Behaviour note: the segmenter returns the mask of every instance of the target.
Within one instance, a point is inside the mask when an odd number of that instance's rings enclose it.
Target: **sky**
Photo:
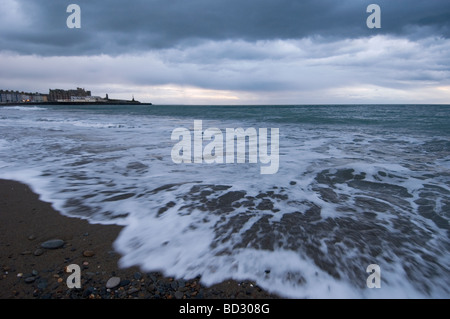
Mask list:
[[[450,0],[176,0],[110,0],[106,1],[76,0],[41,1],[29,0],[1,0],[0,8],[0,89],[47,93],[50,88],[70,89],[80,87],[91,90],[93,95],[104,96],[108,93],[110,98],[129,99],[133,96],[138,100],[155,104],[361,104],[395,103],[422,104],[450,104]],[[70,4],[77,4],[81,10],[80,18],[81,28],[67,28],[67,18],[73,13],[66,10]],[[371,4],[379,4],[381,28],[368,28],[366,21],[371,14],[366,8]]]

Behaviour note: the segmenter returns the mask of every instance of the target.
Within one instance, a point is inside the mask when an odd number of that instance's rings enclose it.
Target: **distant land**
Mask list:
[[[78,88],[75,90],[49,89],[49,94],[37,93],[31,93],[16,91],[4,90],[0,90],[0,105],[6,106],[22,104],[27,105],[152,105],[152,103],[142,103],[135,100],[133,95],[132,100],[109,99],[108,94],[104,98],[97,96],[92,96],[91,91],[87,91],[83,88]]]
[[[146,103],[137,101],[117,100],[107,100],[103,101],[83,102],[70,102],[72,101],[65,102],[4,102],[6,103],[0,102],[0,106],[6,106],[29,105],[83,105],[154,105],[151,103]]]

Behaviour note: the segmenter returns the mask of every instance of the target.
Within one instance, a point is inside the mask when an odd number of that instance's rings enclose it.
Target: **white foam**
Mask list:
[[[4,109],[12,110],[27,111],[43,111],[48,109],[46,108],[35,106],[6,106],[8,107],[4,107]]]
[[[365,265],[355,263],[362,257],[370,259],[369,253],[361,257],[361,250],[346,248],[341,242],[335,243],[342,253],[334,261],[341,278],[337,279],[317,265],[299,244],[291,250],[277,246],[270,250],[259,250],[250,245],[244,247],[237,245],[260,219],[266,215],[272,225],[280,224],[285,216],[294,212],[302,214],[314,205],[321,208],[321,220],[349,217],[355,220],[363,210],[354,208],[355,196],[371,199],[370,195],[343,182],[333,185],[319,184],[316,179],[318,174],[326,170],[330,173],[351,169],[355,175],[365,173],[367,182],[403,186],[413,197],[404,199],[412,208],[408,209],[382,198],[376,198],[379,203],[393,206],[398,214],[406,214],[416,228],[426,226],[434,236],[428,247],[408,248],[405,253],[408,257],[417,256],[431,248],[435,251],[449,241],[432,222],[416,214],[419,193],[426,183],[439,184],[439,177],[416,178],[427,171],[414,171],[398,160],[401,151],[394,144],[384,145],[381,139],[361,133],[356,141],[352,131],[338,130],[334,132],[318,129],[305,129],[297,125],[280,125],[280,169],[276,175],[259,175],[259,165],[231,164],[214,165],[204,164],[176,165],[170,158],[171,147],[170,134],[175,127],[192,127],[192,118],[180,118],[118,115],[70,112],[48,109],[43,116],[29,112],[18,118],[6,118],[1,120],[2,139],[0,143],[0,177],[25,182],[46,201],[64,214],[84,218],[97,223],[114,223],[126,226],[113,245],[123,256],[120,262],[121,266],[137,265],[148,271],[159,270],[170,276],[192,278],[201,275],[204,283],[209,285],[231,278],[239,280],[252,279],[263,288],[289,298],[393,298],[429,296],[408,281],[401,258],[397,258],[394,243],[385,242],[379,260],[383,270],[383,289],[373,290],[356,285],[353,278],[349,278],[350,269],[359,268],[365,281]],[[219,214],[200,210],[201,202],[193,198],[192,187],[203,185],[228,185],[232,188],[211,194],[206,198],[213,200],[231,191],[245,191],[247,196],[257,196],[272,191],[279,195],[286,195],[288,200],[271,198],[277,214],[268,209],[259,214],[242,206],[232,212]],[[216,240],[217,228],[240,214],[255,214],[241,225],[229,228],[230,238],[225,239],[225,235]],[[251,122],[204,120],[204,127],[247,127],[256,125]],[[431,296],[446,297],[449,292],[441,286],[448,282],[448,278],[436,277],[432,283],[436,287]],[[326,201],[315,187],[330,188],[342,197],[338,203]],[[392,226],[396,216],[387,213],[377,215],[377,222],[386,222],[385,229],[390,232],[398,231]],[[320,237],[318,250],[326,255],[333,254],[325,241],[334,239],[333,229],[327,237]],[[369,153],[374,144],[385,146],[383,154]],[[435,256],[444,266],[449,263],[448,256]],[[350,207],[357,211],[352,215],[351,211],[339,212],[336,207]],[[394,259],[393,265],[383,264],[388,257]],[[420,139],[410,138],[407,143],[418,144]],[[286,233],[284,240],[296,240]],[[404,161],[417,163],[405,155]],[[169,184],[173,186],[158,191],[161,187]],[[268,234],[260,232],[254,235],[263,237]],[[438,200],[437,207],[443,207],[443,202]],[[310,240],[316,234],[307,234]]]
[[[0,150],[7,148],[10,146],[10,143],[7,141],[3,139],[0,139]]]
[[[100,123],[81,121],[68,121],[64,123],[66,124],[70,124],[76,126],[90,128],[120,128],[124,125],[119,124],[107,123]]]

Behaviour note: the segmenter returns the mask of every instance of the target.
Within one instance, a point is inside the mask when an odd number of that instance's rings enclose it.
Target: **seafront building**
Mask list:
[[[48,95],[40,93],[29,93],[16,91],[4,90],[0,90],[0,103],[22,103],[33,102],[38,103],[47,102],[48,100]]]
[[[0,104],[32,103],[44,103],[60,105],[61,104],[74,104],[78,103],[99,104],[103,104],[107,103],[112,104],[141,104],[141,102],[134,100],[134,95],[132,100],[109,99],[108,94],[104,98],[99,96],[92,96],[90,91],[78,87],[74,90],[54,89],[49,89],[49,94],[35,93],[29,93],[7,90],[0,90]]]
[[[49,102],[70,102],[84,100],[88,100],[89,97],[91,97],[91,91],[86,91],[86,90],[82,88],[78,88],[75,90],[51,89],[49,91],[49,93],[48,98]]]
[[[32,103],[55,102],[95,102],[103,100],[103,98],[96,96],[91,96],[91,91],[87,91],[82,88],[78,88],[75,90],[49,89],[49,94],[37,93],[30,93],[17,91],[7,90],[0,90],[0,103]]]

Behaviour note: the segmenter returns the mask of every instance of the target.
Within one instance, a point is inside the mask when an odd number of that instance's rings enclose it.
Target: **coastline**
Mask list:
[[[145,273],[139,267],[119,268],[118,263],[121,256],[113,250],[113,244],[123,227],[115,225],[91,224],[86,220],[64,216],[52,208],[51,203],[43,202],[27,185],[14,181],[0,179],[0,299],[278,299],[282,298],[262,289],[250,281],[238,282],[231,279],[209,287],[201,285],[199,277],[189,280],[167,277],[158,272]],[[81,288],[68,289],[66,281],[70,274],[65,272],[65,267],[74,263],[81,267]],[[64,240],[64,245],[56,249],[41,248],[42,243],[52,239]],[[120,277],[120,282],[115,288],[107,289],[106,284],[111,277]]]
[[[93,102],[34,102],[20,103],[16,102],[0,103],[0,106],[34,106],[57,105],[84,105],[82,106],[91,105],[101,106],[108,105],[140,105],[147,106],[154,105],[151,103],[145,103],[137,101],[129,101],[111,100],[107,100],[109,101]]]

